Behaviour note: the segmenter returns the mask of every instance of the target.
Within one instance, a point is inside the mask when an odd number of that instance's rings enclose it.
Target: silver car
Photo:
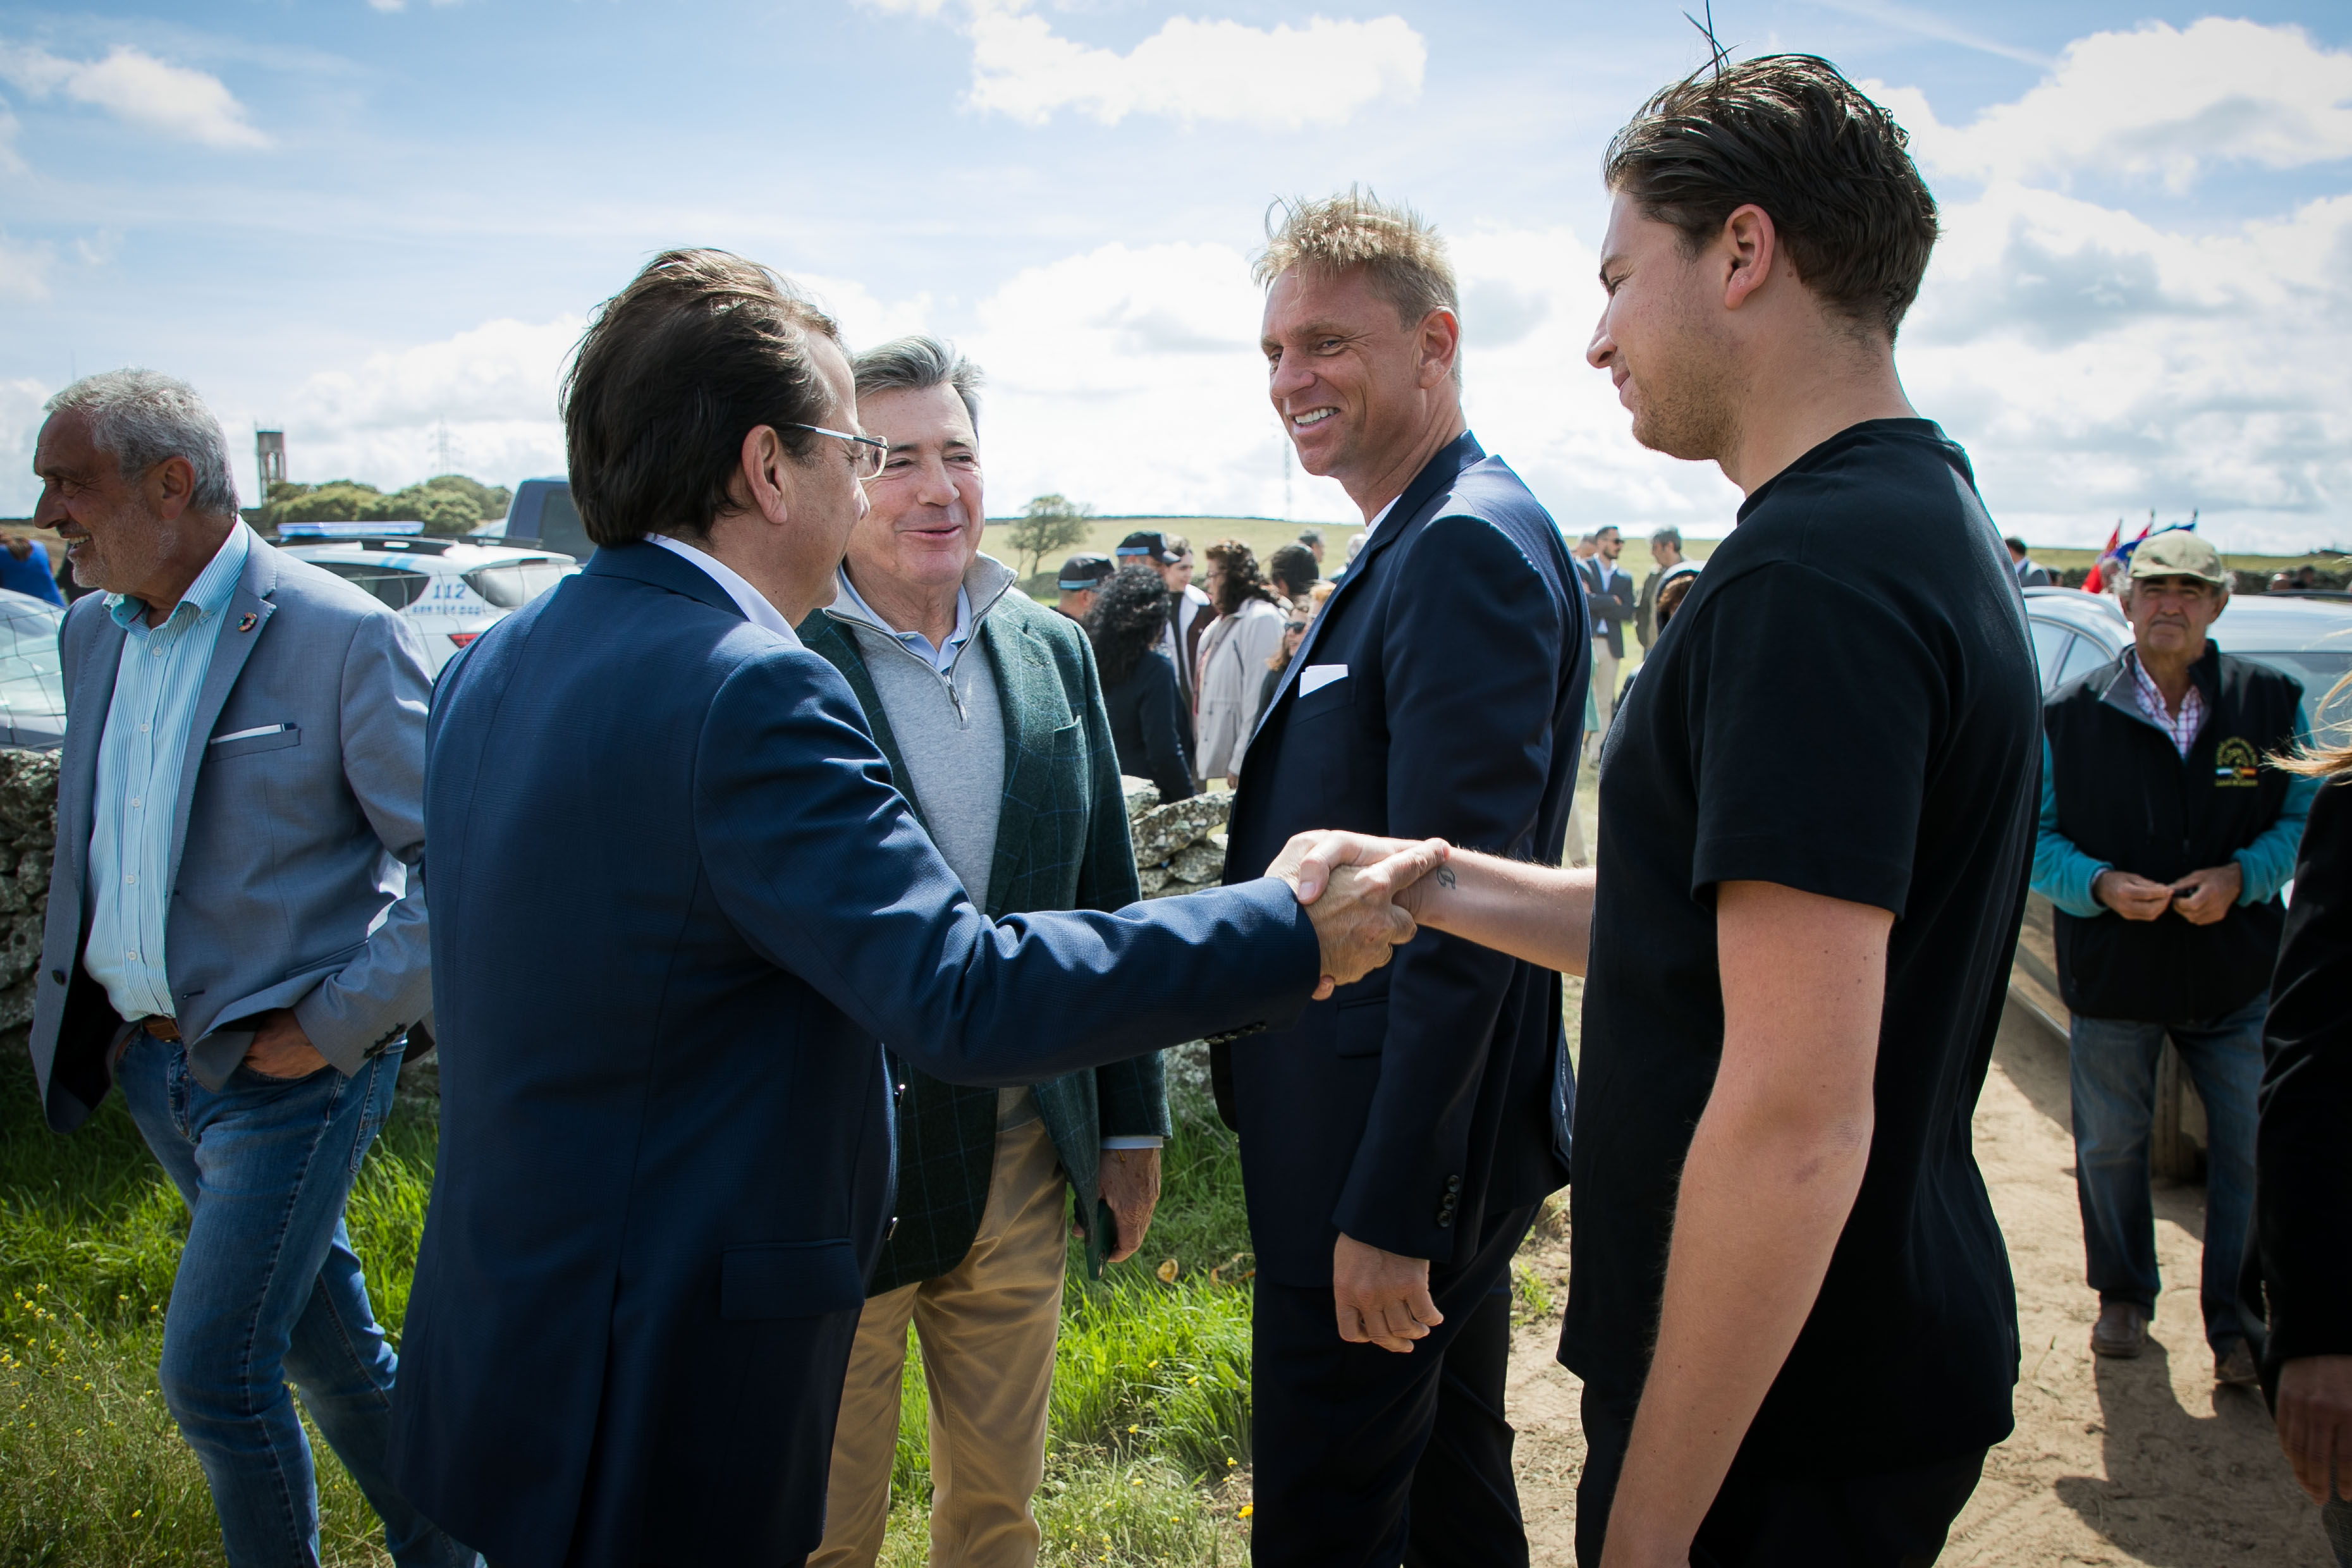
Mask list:
[[[2272,667],[2299,680],[2316,737],[2336,743],[2352,730],[2352,689],[2337,690],[2337,683],[2352,671],[2352,596],[2281,593],[2233,595],[2211,627],[2211,639],[2225,652]],[[2113,597],[2055,587],[2025,589],[2028,623],[2045,697],[2066,683],[2109,662],[2133,642],[2130,628]],[[2169,1043],[2161,1056],[2150,1159],[2158,1176],[2189,1179],[2200,1174],[2206,1137],[2204,1113]],[[2064,1036],[2072,1019],[2058,991],[2052,906],[2037,894],[2029,897],[2011,980],[2011,995]]]
[[[51,602],[13,591],[0,590],[0,746],[40,750],[60,747],[65,731],[65,705],[58,638],[65,610]]]

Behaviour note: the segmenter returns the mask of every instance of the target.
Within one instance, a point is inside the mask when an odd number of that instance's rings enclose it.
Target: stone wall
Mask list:
[[[58,752],[0,749],[0,1037],[19,1038],[32,1018],[56,826]]]

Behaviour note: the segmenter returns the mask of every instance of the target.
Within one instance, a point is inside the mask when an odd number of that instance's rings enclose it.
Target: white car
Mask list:
[[[516,547],[494,540],[425,537],[417,524],[293,523],[279,529],[281,544],[292,555],[347,579],[408,617],[424,638],[429,668],[435,675],[456,653],[505,616],[580,569],[572,556],[548,551]]]

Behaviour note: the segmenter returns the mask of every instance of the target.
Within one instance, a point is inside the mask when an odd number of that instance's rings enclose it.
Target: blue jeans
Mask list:
[[[383,1477],[390,1400],[397,1362],[374,1318],[341,1216],[353,1175],[392,1104],[401,1054],[388,1051],[350,1079],[330,1067],[299,1079],[272,1079],[240,1067],[221,1091],[207,1090],[190,1071],[184,1046],[133,1033],[117,1071],[135,1124],[184,1199],[192,1216],[166,1318],[160,1380],[171,1412],[206,1475],[232,1568],[310,1568],[318,1562],[318,1513],[310,1450],[286,1385],[292,1382],[318,1426],[385,1524],[387,1551],[402,1568],[455,1568],[478,1561],[409,1506]]]
[[[2148,1151],[2160,1047],[2168,1034],[2204,1105],[2209,1129],[2205,1222],[2200,1292],[2207,1339],[2218,1355],[2247,1336],[2238,1307],[2238,1277],[2251,1220],[2257,1089],[2263,1068],[2262,1032],[2268,1002],[2266,994],[2221,1019],[2175,1026],[2074,1016],[2070,1037],[2070,1071],[2078,1193],[2088,1259],[2088,1280],[2105,1304],[2128,1301],[2152,1315],[2160,1282],[2155,1250]]]

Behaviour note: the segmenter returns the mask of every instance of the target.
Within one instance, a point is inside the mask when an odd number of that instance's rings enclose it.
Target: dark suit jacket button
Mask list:
[[[1462,1177],[1457,1174],[1450,1177],[1446,1184],[1446,1189],[1449,1194],[1458,1193],[1462,1185]]]
[[[1449,1228],[1453,1223],[1453,1216],[1450,1212],[1441,1211],[1436,1220],[1437,1226],[1441,1228]]]
[[[54,984],[64,984],[67,977],[64,972],[58,969],[52,969],[49,973],[49,977]]]

